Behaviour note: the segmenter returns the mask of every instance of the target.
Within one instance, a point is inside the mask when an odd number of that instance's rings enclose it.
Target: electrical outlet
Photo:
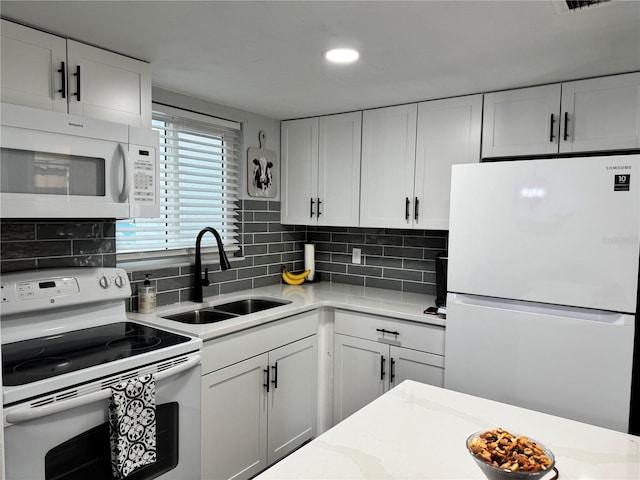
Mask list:
[[[352,255],[352,263],[357,264],[361,264],[361,249],[359,248],[353,248]]]

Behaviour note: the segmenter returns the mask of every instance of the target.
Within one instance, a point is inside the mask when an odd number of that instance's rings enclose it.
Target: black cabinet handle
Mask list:
[[[568,115],[569,117],[568,111],[565,111],[564,116],[564,135],[563,137],[564,141],[567,141],[568,137]]]
[[[382,354],[381,356],[381,362],[380,375],[380,379],[383,380],[384,380],[384,376],[386,372],[384,370],[385,362],[385,358]]]
[[[418,197],[415,197],[415,205],[414,210],[415,208],[414,214],[414,218],[417,223],[419,216],[419,201]]]
[[[61,96],[64,100],[66,97],[66,66],[64,61],[61,62],[61,68],[57,71],[62,74],[61,75],[61,89],[57,91],[60,92]]]
[[[391,357],[390,362],[390,383],[393,383],[395,378],[395,365],[396,363],[393,357]]]
[[[278,388],[277,381],[278,383],[278,364],[276,361],[273,367],[271,367],[273,370],[273,377],[274,379],[270,382],[274,385],[274,389]]]
[[[320,206],[323,202],[319,199],[321,198],[317,198],[317,215],[318,219],[319,217],[322,213],[320,210]]]
[[[268,367],[262,371],[265,373],[266,373],[266,383],[262,384],[264,385],[262,386],[266,388],[266,392],[269,393],[269,388],[270,380],[269,382],[270,374],[269,376],[270,371]]]
[[[77,90],[75,94],[76,98],[77,96],[77,101],[81,101],[81,69],[80,65],[76,65],[76,73],[73,74],[76,78],[76,84]]]
[[[549,141],[552,142],[553,142],[554,136],[554,122],[555,124],[554,114],[551,114],[550,119],[550,134]]]
[[[389,334],[397,336],[399,336],[399,332],[397,331],[389,331],[385,329],[376,329],[377,332],[380,332],[384,334]]]
[[[406,197],[405,208],[405,220],[409,221],[409,213],[410,201],[408,197]]]
[[[313,198],[310,198],[310,218],[313,218],[314,214],[314,202]]]

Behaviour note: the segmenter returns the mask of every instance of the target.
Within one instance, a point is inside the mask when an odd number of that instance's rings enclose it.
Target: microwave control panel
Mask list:
[[[130,154],[133,167],[133,179],[132,202],[138,204],[155,204],[157,200],[156,169],[156,158],[154,149],[141,146],[130,145]]]

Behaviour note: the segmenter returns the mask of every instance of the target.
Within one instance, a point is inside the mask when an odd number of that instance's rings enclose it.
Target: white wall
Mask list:
[[[274,175],[274,180],[277,184],[277,196],[271,200],[280,200],[280,177],[279,173],[280,161],[280,121],[241,110],[209,102],[183,94],[162,89],[154,86],[152,92],[152,101],[190,110],[196,112],[210,115],[225,119],[242,123],[243,133],[243,140],[241,160],[241,169],[242,189],[240,197],[244,199],[249,198],[247,187],[247,148],[259,147],[259,133],[262,129],[266,135],[266,148],[276,153],[278,169],[277,175]]]

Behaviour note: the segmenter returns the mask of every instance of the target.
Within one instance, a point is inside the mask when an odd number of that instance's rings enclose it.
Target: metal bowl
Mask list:
[[[540,479],[551,472],[554,468],[555,464],[555,458],[552,452],[546,447],[535,439],[527,436],[530,441],[536,443],[550,460],[551,464],[545,469],[535,472],[517,471],[496,467],[492,465],[483,459],[476,456],[471,450],[469,446],[472,440],[479,438],[481,434],[487,432],[484,430],[471,434],[466,441],[466,446],[468,451],[484,474],[490,480],[527,480]],[[510,432],[513,436],[523,436],[515,433]]]

